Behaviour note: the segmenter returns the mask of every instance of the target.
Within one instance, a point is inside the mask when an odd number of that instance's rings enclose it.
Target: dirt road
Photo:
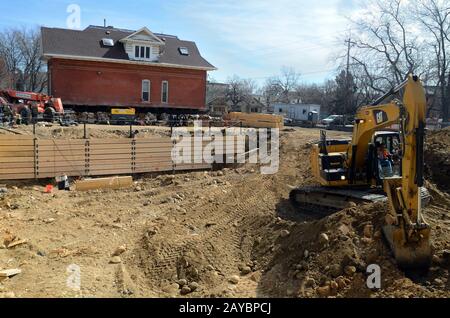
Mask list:
[[[0,203],[0,228],[3,247],[0,251],[0,269],[20,268],[22,273],[0,283],[0,297],[185,297],[318,297],[323,296],[352,297],[450,297],[448,277],[450,226],[448,194],[431,185],[435,199],[425,213],[432,227],[435,252],[433,266],[428,274],[411,279],[396,268],[395,263],[381,239],[380,228],[384,205],[349,208],[321,220],[313,220],[295,210],[287,199],[291,187],[313,182],[309,169],[309,143],[318,139],[318,129],[296,129],[284,131],[281,137],[281,170],[275,175],[261,175],[257,166],[248,165],[235,169],[138,178],[133,188],[125,190],[90,191],[85,193],[57,191],[52,194],[43,193],[44,184],[25,183],[10,184]],[[370,263],[380,264],[382,273],[382,290],[372,291],[365,286],[365,268]],[[80,269],[81,289],[74,291],[72,282],[76,282],[77,269]],[[11,248],[4,247],[21,239],[27,241]],[[330,136],[349,136],[344,133],[330,132]]]

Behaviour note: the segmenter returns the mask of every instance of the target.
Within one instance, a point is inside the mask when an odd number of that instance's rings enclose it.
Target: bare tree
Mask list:
[[[411,19],[406,2],[401,0],[372,0],[364,18],[353,22],[358,31],[358,36],[354,36],[351,42],[352,46],[351,63],[351,72],[362,87],[369,87],[370,90],[361,95],[368,96],[376,94],[381,94],[404,80],[410,72],[420,75],[426,70],[423,61],[422,44],[412,25],[416,22]]]
[[[281,75],[276,77],[274,81],[275,84],[278,85],[278,88],[282,95],[279,97],[279,101],[287,103],[289,102],[289,93],[294,92],[299,83],[300,75],[294,68],[290,67],[283,66],[281,69]]]
[[[250,98],[254,92],[256,88],[255,82],[249,79],[242,79],[235,75],[231,78],[229,78],[227,82],[229,86],[228,87],[226,93],[226,97],[228,101],[230,101],[232,109],[235,110],[240,103],[244,102]]]
[[[434,94],[436,96],[439,90],[440,103],[443,117],[448,119],[449,115],[450,91],[450,72],[448,50],[450,43],[450,5],[447,1],[439,0],[421,0],[415,8],[415,15],[421,23],[426,33],[430,35],[429,39],[427,42],[429,49],[434,56],[429,69],[431,77],[436,79]],[[434,105],[430,105],[429,111],[431,111]]]
[[[17,30],[6,30],[0,34],[0,57],[4,62],[6,72],[10,82],[8,86],[15,88],[18,81],[18,77],[22,63],[23,59],[19,46],[17,45],[19,36]]]
[[[41,36],[38,30],[30,29],[11,29],[0,33],[0,58],[4,61],[7,74],[10,79],[9,87],[17,89],[41,92],[46,88],[47,81],[47,77],[44,69],[45,65],[41,59]]]
[[[274,77],[270,77],[272,78],[268,78],[262,88],[262,96],[264,97],[265,103],[268,109],[274,103],[279,101],[282,94],[282,91],[280,86],[278,82],[278,78]]]

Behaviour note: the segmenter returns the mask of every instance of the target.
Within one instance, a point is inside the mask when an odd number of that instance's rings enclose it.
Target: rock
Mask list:
[[[187,280],[185,279],[179,279],[177,283],[182,287],[188,284]]]
[[[442,262],[447,265],[450,265],[450,251],[448,250],[444,250],[442,254]]]
[[[340,264],[333,264],[331,265],[330,266],[330,274],[331,274],[333,278],[339,277],[342,273],[342,268]]]
[[[306,288],[310,287],[314,288],[316,284],[316,283],[315,279],[311,277],[307,277],[305,280],[305,286]]]
[[[436,254],[432,256],[432,263],[438,265],[442,263],[442,262],[441,258],[437,255]]]
[[[334,281],[331,281],[330,284],[330,288],[333,290],[337,290],[339,287],[338,283]]]
[[[7,292],[1,295],[0,296],[4,298],[16,298],[15,293],[13,292]]]
[[[361,237],[361,242],[366,245],[369,245],[372,241],[372,239],[368,237],[363,237],[362,239]]]
[[[349,234],[350,230],[347,225],[343,224],[342,224],[338,227],[338,231],[340,231],[342,235],[346,235]]]
[[[331,292],[331,290],[330,286],[325,286],[321,287],[318,287],[316,290],[317,294],[322,297],[326,297],[330,296]]]
[[[239,282],[239,276],[235,275],[233,275],[229,277],[229,282],[233,284],[238,284]]]
[[[189,283],[188,287],[192,290],[190,291],[194,291],[197,290],[199,288],[199,284],[196,282],[192,282],[190,283]]]
[[[306,260],[309,256],[309,252],[310,251],[306,250],[304,252],[304,257]]]
[[[364,237],[368,238],[372,238],[373,232],[373,226],[370,224],[368,224],[364,226],[363,233]]]
[[[113,264],[120,264],[122,261],[120,257],[118,256],[114,256],[110,259],[110,263]]]
[[[329,243],[329,238],[327,234],[325,233],[321,233],[319,237],[319,244],[322,246],[327,246]]]
[[[249,266],[246,266],[242,267],[241,271],[241,275],[246,275],[252,272],[251,268]]]
[[[188,286],[183,286],[181,289],[180,294],[182,295],[186,295],[192,292],[191,288]]]
[[[135,192],[139,192],[143,190],[142,189],[140,186],[138,186],[135,188]]]
[[[217,174],[217,176],[223,176],[224,174],[224,172],[222,171],[218,171]]]
[[[433,280],[435,281],[434,282],[435,284],[441,286],[439,285],[444,285],[444,283],[442,279],[437,278]]]
[[[127,248],[126,249],[126,245],[122,245],[118,247],[117,248],[113,253],[112,256],[119,256],[125,252]]]
[[[55,222],[55,219],[53,218],[46,218],[48,219],[44,219],[44,222],[48,224]]]
[[[338,286],[339,289],[342,289],[346,287],[346,285],[347,285],[345,280],[344,277],[340,276],[336,278],[336,282]]]
[[[177,283],[173,283],[168,285],[167,285],[162,288],[162,291],[169,294],[173,294],[177,292],[179,292],[178,291],[180,287]]]
[[[214,271],[215,269],[212,265],[208,265],[204,268],[209,271]]]
[[[260,281],[262,276],[262,272],[258,271],[255,272],[254,272],[250,275],[250,279],[255,282],[259,282]]]
[[[356,273],[356,267],[354,266],[346,266],[344,269],[345,274],[349,276],[354,276],[352,275]]]

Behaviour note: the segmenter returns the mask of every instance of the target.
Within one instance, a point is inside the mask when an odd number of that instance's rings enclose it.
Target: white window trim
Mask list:
[[[167,80],[163,80],[165,81],[162,81],[161,88],[161,102],[164,104],[168,104],[169,102],[169,82]],[[164,101],[163,98],[163,93],[164,87],[164,83],[168,84],[167,85],[166,99],[168,100]]]
[[[145,103],[147,103],[151,102],[151,81],[147,79],[143,79],[141,83],[141,101]],[[144,100],[143,96],[144,92],[144,82],[147,82],[148,84],[148,100]]]
[[[148,61],[152,61],[152,47],[147,45],[134,45],[133,48],[133,55],[135,60]],[[144,46],[144,57],[141,57],[140,55],[142,46],[143,48]],[[136,57],[136,48],[139,47],[139,57]],[[147,47],[149,50],[149,58],[146,58]]]

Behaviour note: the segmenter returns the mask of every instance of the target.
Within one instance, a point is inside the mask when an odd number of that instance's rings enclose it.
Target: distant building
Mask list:
[[[277,115],[282,115],[293,120],[308,120],[309,112],[317,112],[318,117],[320,117],[320,112],[321,106],[316,104],[299,104],[301,103],[293,104],[276,103],[272,105],[273,109],[273,113]]]
[[[259,96],[252,96],[244,97],[242,101],[235,105],[227,98],[227,90],[229,87],[229,85],[225,83],[219,83],[207,82],[207,106],[209,113],[213,116],[221,116],[226,113],[231,112],[261,113],[267,112],[267,108],[264,103],[260,102]]]
[[[110,27],[89,26],[83,31],[54,28],[42,28],[43,57],[48,63],[49,90],[51,95],[61,97],[65,105],[87,107],[93,106],[128,107],[165,112],[169,112],[175,109],[205,111],[207,72],[217,69],[203,58],[194,42],[181,40],[177,36],[153,33],[146,26],[137,31],[127,30]]]

